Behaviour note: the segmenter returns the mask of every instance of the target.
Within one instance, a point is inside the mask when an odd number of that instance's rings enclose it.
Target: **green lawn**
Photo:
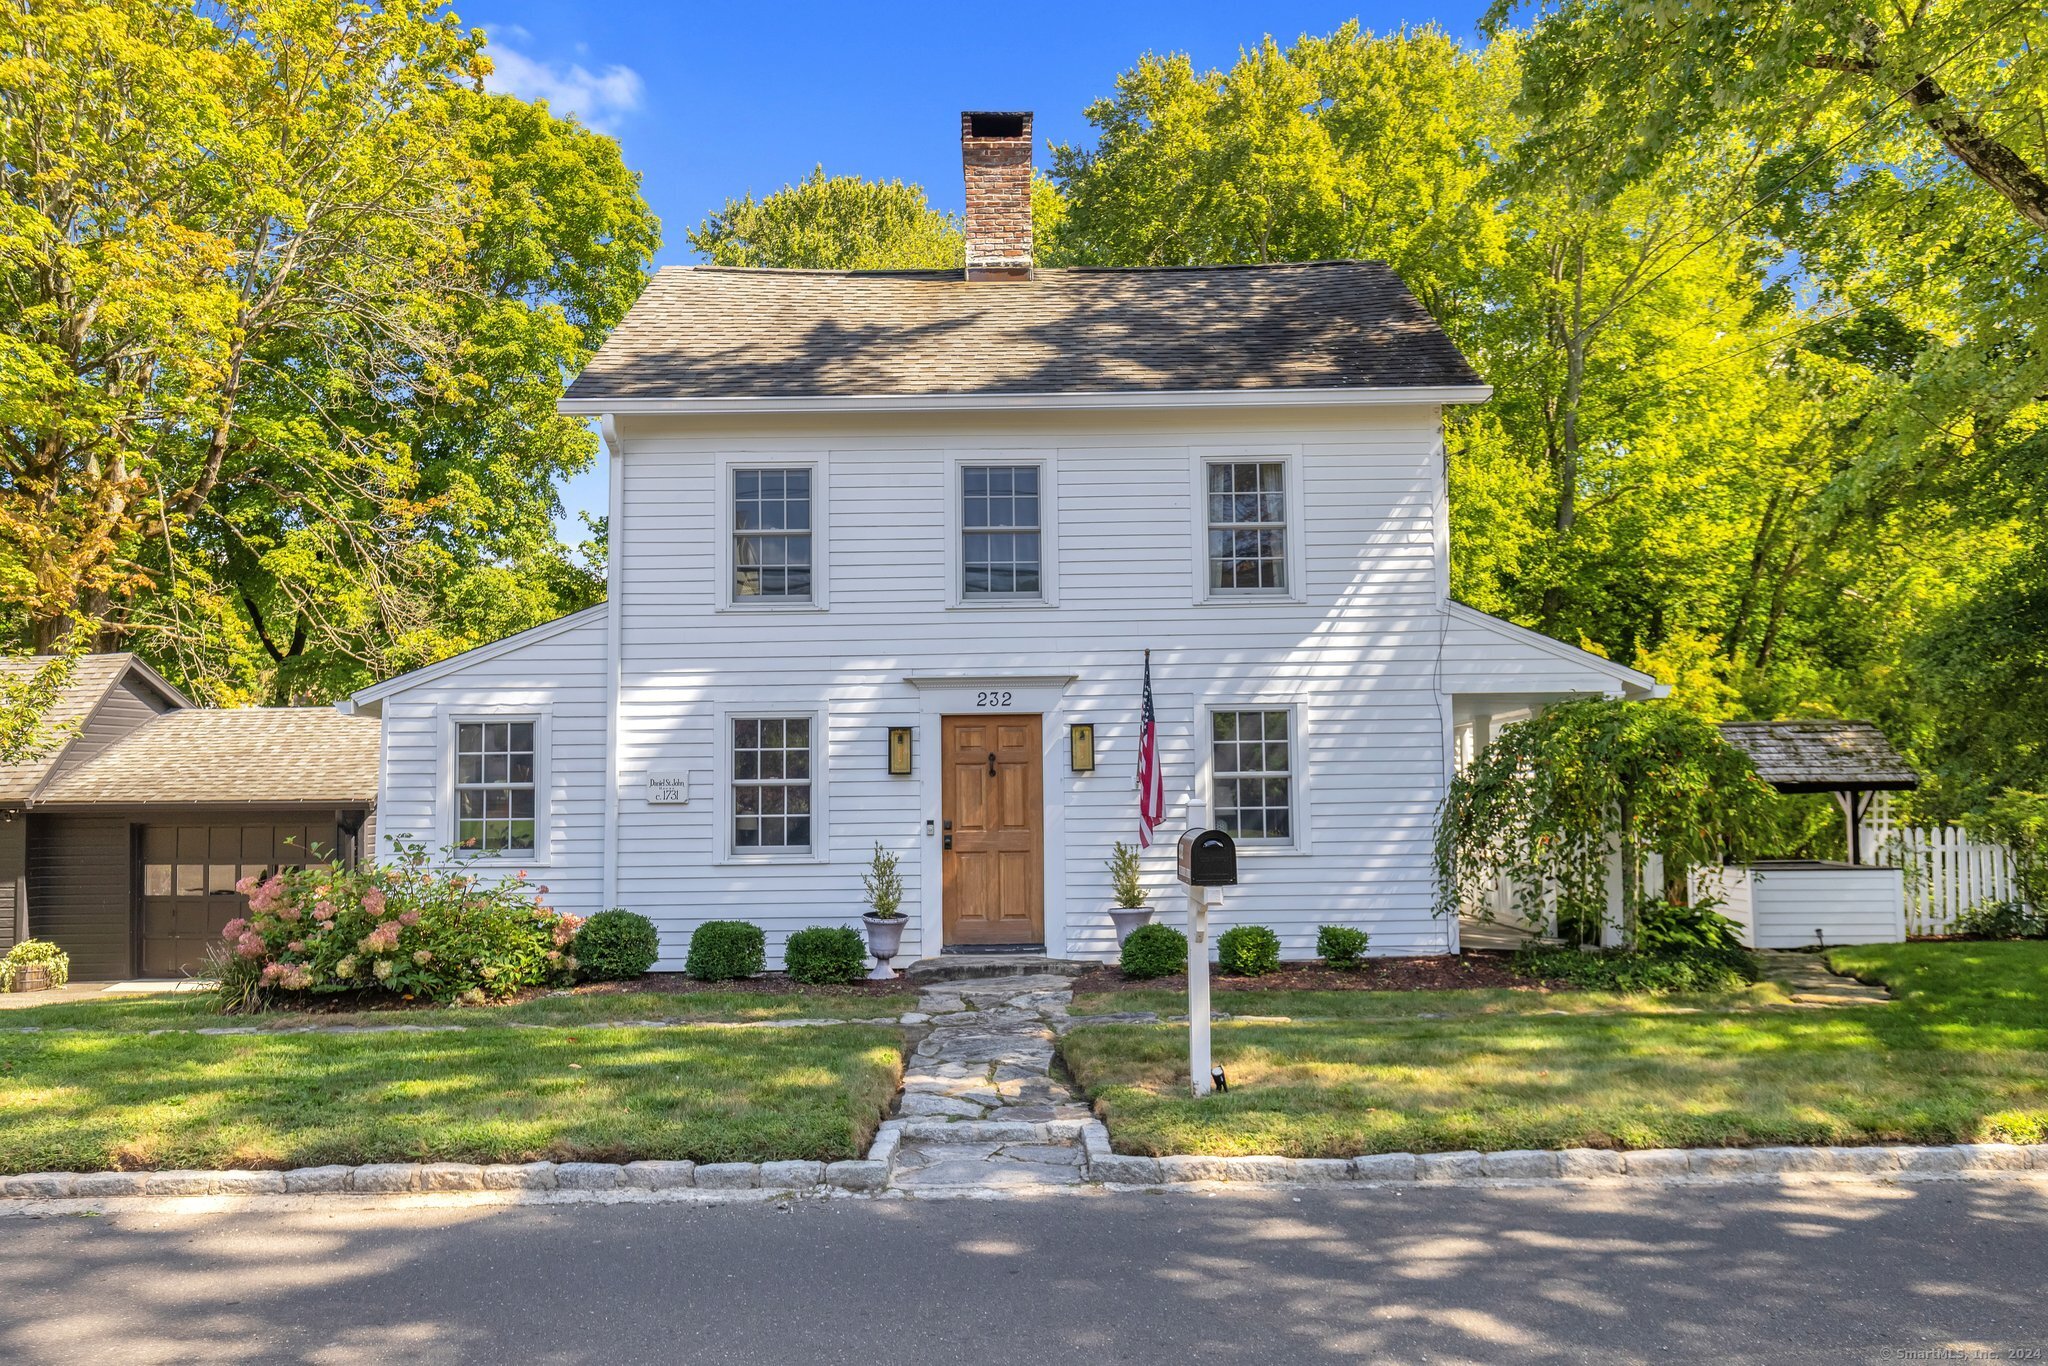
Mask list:
[[[1063,1054],[1124,1152],[1339,1156],[1376,1151],[1951,1141],[2048,1141],[2048,943],[1884,945],[1834,950],[1835,966],[1892,987],[1899,1000],[1887,1005],[1822,1010],[1673,1014],[1648,1001],[1636,1014],[1543,1015],[1482,1001],[1444,1021],[1361,1014],[1310,1020],[1302,1007],[1269,1012],[1300,1017],[1299,1024],[1217,1024],[1214,1052],[1228,1070],[1231,1092],[1196,1103],[1184,1095],[1185,1030],[1174,1026],[1083,1026],[1065,1036]],[[1225,1009],[1251,1013],[1233,997]]]
[[[214,1012],[210,995],[113,996],[0,1012],[0,1034],[23,1027],[134,1030],[193,1028],[223,1025],[289,1029],[309,1024],[446,1024],[481,1025],[504,1023],[574,1025],[611,1020],[649,1019],[730,1022],[804,1018],[859,1020],[892,1019],[915,1008],[915,990],[876,996],[806,992],[782,994],[705,990],[675,993],[631,992],[541,996],[515,1005],[391,1011],[324,1013],[277,1011],[252,1016],[223,1018]]]
[[[0,1171],[256,1167],[409,1160],[508,1161],[684,1158],[702,1161],[851,1158],[863,1153],[900,1080],[900,1035],[893,1028],[853,1024],[784,1030],[696,1026],[673,1029],[481,1028],[433,1035],[152,1036],[129,1029],[38,1034],[0,1033]]]

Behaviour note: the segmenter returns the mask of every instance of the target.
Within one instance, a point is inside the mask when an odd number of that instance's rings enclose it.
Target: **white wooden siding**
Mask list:
[[[909,925],[903,959],[939,950],[939,836],[938,717],[974,709],[975,683],[1015,685],[1017,709],[1045,717],[1046,938],[1051,952],[1111,956],[1105,860],[1113,841],[1136,839],[1134,775],[1142,650],[1151,648],[1168,808],[1162,844],[1144,858],[1144,878],[1169,924],[1182,916],[1170,844],[1182,827],[1207,823],[1205,707],[1293,706],[1304,729],[1294,757],[1297,815],[1308,849],[1247,851],[1218,921],[1274,927],[1288,957],[1310,957],[1319,924],[1358,924],[1379,953],[1439,953],[1455,943],[1455,924],[1432,916],[1431,833],[1449,769],[1452,676],[1489,691],[1611,692],[1612,677],[1537,647],[1491,671],[1466,659],[1504,654],[1501,641],[1445,614],[1439,411],[1422,405],[1352,410],[793,419],[617,419],[615,565],[620,633],[616,900],[661,927],[663,968],[680,967],[692,926],[710,918],[745,918],[766,928],[773,962],[790,933],[809,924],[852,924],[862,909],[861,876],[877,841],[901,854]],[[605,632],[602,617],[385,696],[386,784],[380,839],[442,828],[439,734],[453,708],[528,699],[550,708],[552,817],[545,879],[564,908],[593,910],[602,885]],[[1042,514],[1058,547],[1058,606],[952,607],[948,466],[960,460],[1043,460],[1058,473]],[[763,612],[724,605],[720,468],[731,461],[816,463],[829,499],[813,512],[826,548],[828,610]],[[1289,534],[1303,537],[1301,601],[1200,602],[1195,470],[1205,451],[1240,457],[1264,447],[1294,457]],[[820,712],[816,778],[828,815],[817,860],[763,864],[726,859],[720,718],[734,713]],[[1097,771],[1067,772],[1067,725],[1096,726]],[[886,730],[915,728],[915,773],[886,774]],[[689,775],[688,804],[649,805],[648,774]]]

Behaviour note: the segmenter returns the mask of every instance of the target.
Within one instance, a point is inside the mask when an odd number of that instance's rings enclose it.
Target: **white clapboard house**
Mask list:
[[[1168,919],[1176,919],[1171,840],[1185,826],[1220,826],[1239,840],[1241,875],[1219,918],[1275,928],[1289,957],[1310,957],[1318,924],[1363,926],[1378,954],[1455,949],[1456,919],[1433,916],[1432,821],[1461,748],[1483,743],[1494,720],[1570,694],[1647,695],[1651,678],[1450,600],[1443,409],[1486,400],[1490,391],[1388,267],[1367,261],[1183,269],[1034,269],[1030,246],[1030,115],[971,113],[962,117],[967,253],[963,272],[664,268],[565,396],[563,411],[597,419],[611,456],[609,597],[604,604],[363,690],[343,707],[382,717],[379,847],[420,841],[488,870],[527,870],[565,910],[626,906],[661,927],[664,966],[680,965],[693,925],[718,917],[762,924],[774,959],[787,933],[812,924],[852,924],[863,909],[862,876],[877,843],[902,856],[907,957],[1003,944],[1102,958],[1115,953],[1104,861],[1115,840],[1136,841],[1141,671],[1149,649],[1167,813],[1145,873]]]

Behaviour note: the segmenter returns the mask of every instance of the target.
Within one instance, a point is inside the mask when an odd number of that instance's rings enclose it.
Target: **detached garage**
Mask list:
[[[203,971],[207,949],[227,921],[246,912],[236,881],[286,865],[358,860],[371,822],[377,775],[378,723],[322,708],[198,709],[131,654],[84,658],[52,719],[71,728],[68,743],[31,764],[0,767],[0,946],[31,936],[53,941],[70,953],[73,980],[191,976]]]

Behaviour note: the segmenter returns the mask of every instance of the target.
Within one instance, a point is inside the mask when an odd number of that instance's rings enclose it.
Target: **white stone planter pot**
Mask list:
[[[901,914],[885,917],[869,914],[862,917],[870,952],[877,960],[877,965],[869,980],[892,980],[899,974],[889,966],[889,960],[898,953],[907,918]]]
[[[1140,926],[1151,922],[1154,913],[1148,904],[1133,908],[1113,906],[1107,910],[1113,923],[1119,948],[1123,945],[1130,933]]]

